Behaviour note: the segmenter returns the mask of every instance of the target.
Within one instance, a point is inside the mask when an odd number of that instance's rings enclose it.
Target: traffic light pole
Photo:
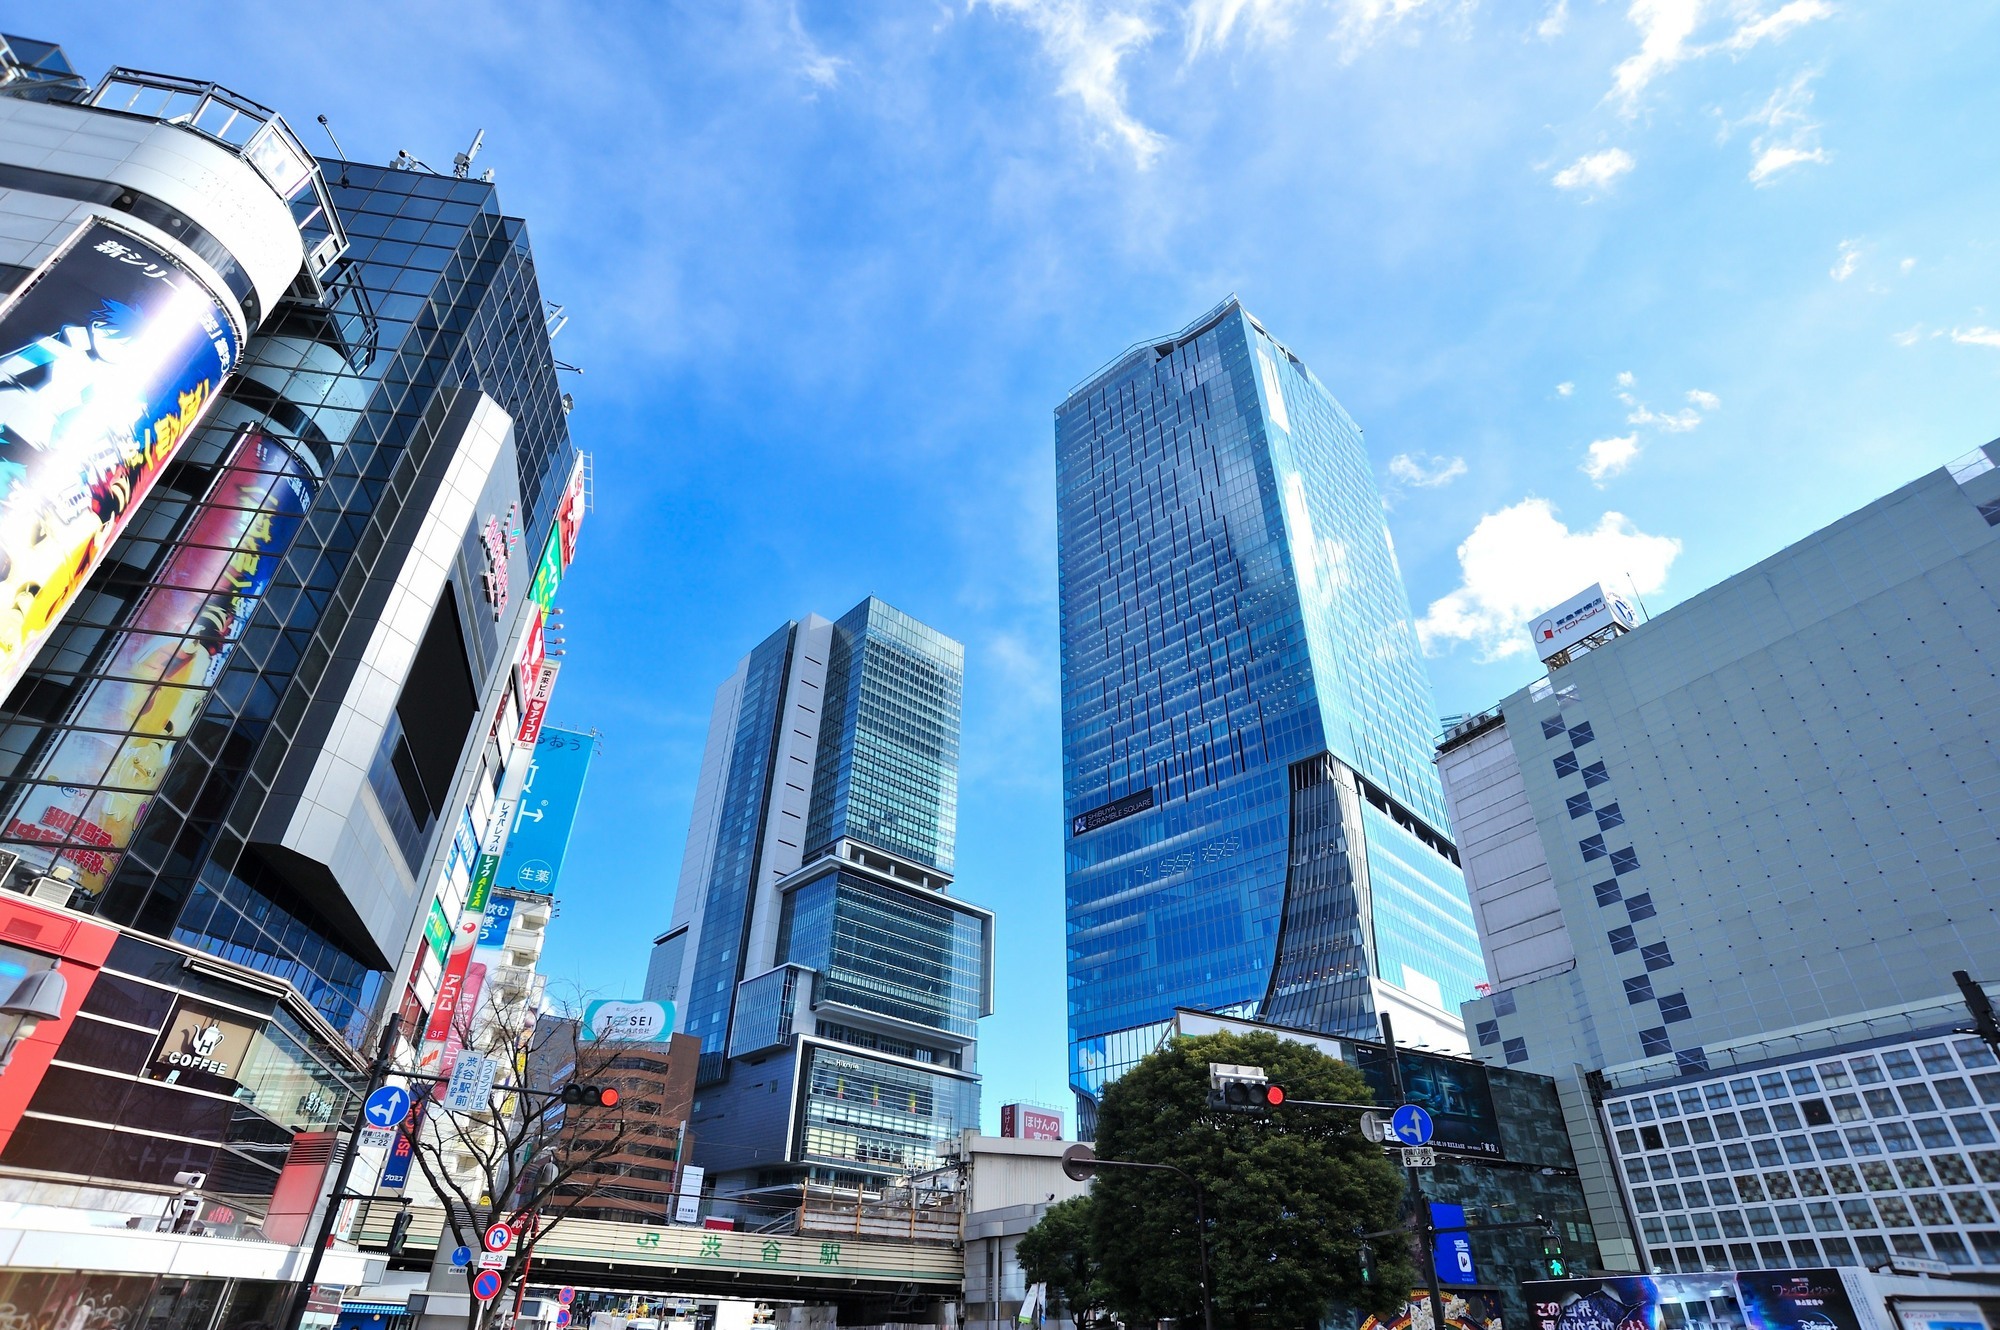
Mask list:
[[[1077,1144],[1064,1151],[1063,1166],[1065,1174],[1075,1181],[1084,1181],[1098,1167],[1126,1168],[1172,1172],[1188,1183],[1195,1200],[1204,1330],[1214,1330],[1212,1312],[1208,1243],[1203,1190],[1198,1180],[1184,1169],[1175,1165],[1099,1158],[1088,1145]]]
[[[401,1024],[401,1013],[392,1013],[385,1024],[367,1084],[357,1102],[354,1121],[348,1137],[347,1146],[325,1206],[325,1211],[303,1274],[283,1323],[287,1330],[299,1330],[320,1270],[342,1200],[346,1197],[356,1155],[359,1134],[365,1122],[364,1108],[369,1096],[382,1085],[390,1069]]]
[[[1435,1255],[1435,1230],[1428,1204],[1421,1191],[1420,1171],[1415,1166],[1405,1166],[1406,1182],[1413,1223],[1419,1238],[1434,1330],[1446,1330],[1446,1318],[1440,1282],[1437,1273]],[[1404,1103],[1404,1086],[1390,1012],[1382,1011],[1379,1017],[1383,1041],[1387,1047],[1391,1082],[1396,1104]]]

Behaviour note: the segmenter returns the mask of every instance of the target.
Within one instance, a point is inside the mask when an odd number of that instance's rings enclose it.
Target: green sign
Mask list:
[[[452,935],[451,924],[440,902],[433,900],[424,930],[424,937],[441,963],[445,958]]]
[[[468,913],[483,913],[491,890],[497,878],[500,861],[500,855],[481,855],[477,862],[464,909]]]

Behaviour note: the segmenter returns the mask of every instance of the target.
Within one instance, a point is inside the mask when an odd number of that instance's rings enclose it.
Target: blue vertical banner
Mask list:
[[[480,928],[475,943],[475,948],[500,948],[504,943],[510,928],[515,902],[512,898],[495,896],[489,898],[484,907]]]
[[[1457,1204],[1430,1202],[1431,1222],[1434,1228],[1434,1263],[1437,1276],[1441,1284],[1461,1285],[1477,1283],[1469,1232],[1467,1232],[1464,1207]]]
[[[494,884],[521,891],[548,894],[555,890],[580,801],[582,790],[596,742],[591,734],[544,727],[536,743],[533,760]]]

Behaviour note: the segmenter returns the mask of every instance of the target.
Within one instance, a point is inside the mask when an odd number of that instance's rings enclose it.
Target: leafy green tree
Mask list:
[[[1376,1239],[1377,1278],[1362,1282],[1356,1233],[1395,1228],[1403,1218],[1401,1173],[1358,1131],[1357,1114],[1296,1107],[1246,1112],[1210,1110],[1208,1063],[1263,1066],[1292,1099],[1372,1103],[1372,1095],[1359,1071],[1310,1047],[1268,1035],[1215,1035],[1176,1039],[1107,1087],[1099,1113],[1097,1151],[1101,1158],[1175,1165],[1195,1177],[1204,1189],[1209,1229],[1212,1304],[1217,1324],[1237,1329],[1316,1326],[1332,1301],[1383,1315],[1401,1309],[1418,1276],[1406,1242]],[[1170,1318],[1187,1327],[1202,1324],[1195,1203],[1186,1181],[1171,1172],[1105,1168],[1093,1186],[1093,1250],[1108,1306],[1129,1326]]]
[[[1054,1204],[1018,1243],[1017,1258],[1030,1283],[1044,1283],[1079,1327],[1088,1324],[1094,1311],[1106,1301],[1093,1248],[1094,1235],[1093,1202],[1087,1194]]]

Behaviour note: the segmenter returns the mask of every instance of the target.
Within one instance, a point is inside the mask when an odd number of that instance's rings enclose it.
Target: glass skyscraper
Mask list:
[[[1458,1008],[1485,976],[1432,754],[1435,722],[1408,603],[1359,429],[1309,369],[1232,298],[1172,338],[1135,346],[1072,392],[1056,412],[1071,1079],[1086,1132],[1103,1085],[1156,1046],[1177,1006],[1223,1011],[1328,1033],[1372,1037],[1385,1004],[1416,1036],[1449,1043]]]
[[[977,1122],[976,1021],[990,1012],[991,915],[951,896],[963,658],[959,644],[871,596],[835,623],[816,616],[786,624],[751,651],[717,693],[672,925],[654,944],[646,996],[676,1003],[676,1029],[702,1041],[691,1125],[693,1155],[721,1195],[793,1187],[803,1181],[857,1187],[936,1164],[936,1145]]]

